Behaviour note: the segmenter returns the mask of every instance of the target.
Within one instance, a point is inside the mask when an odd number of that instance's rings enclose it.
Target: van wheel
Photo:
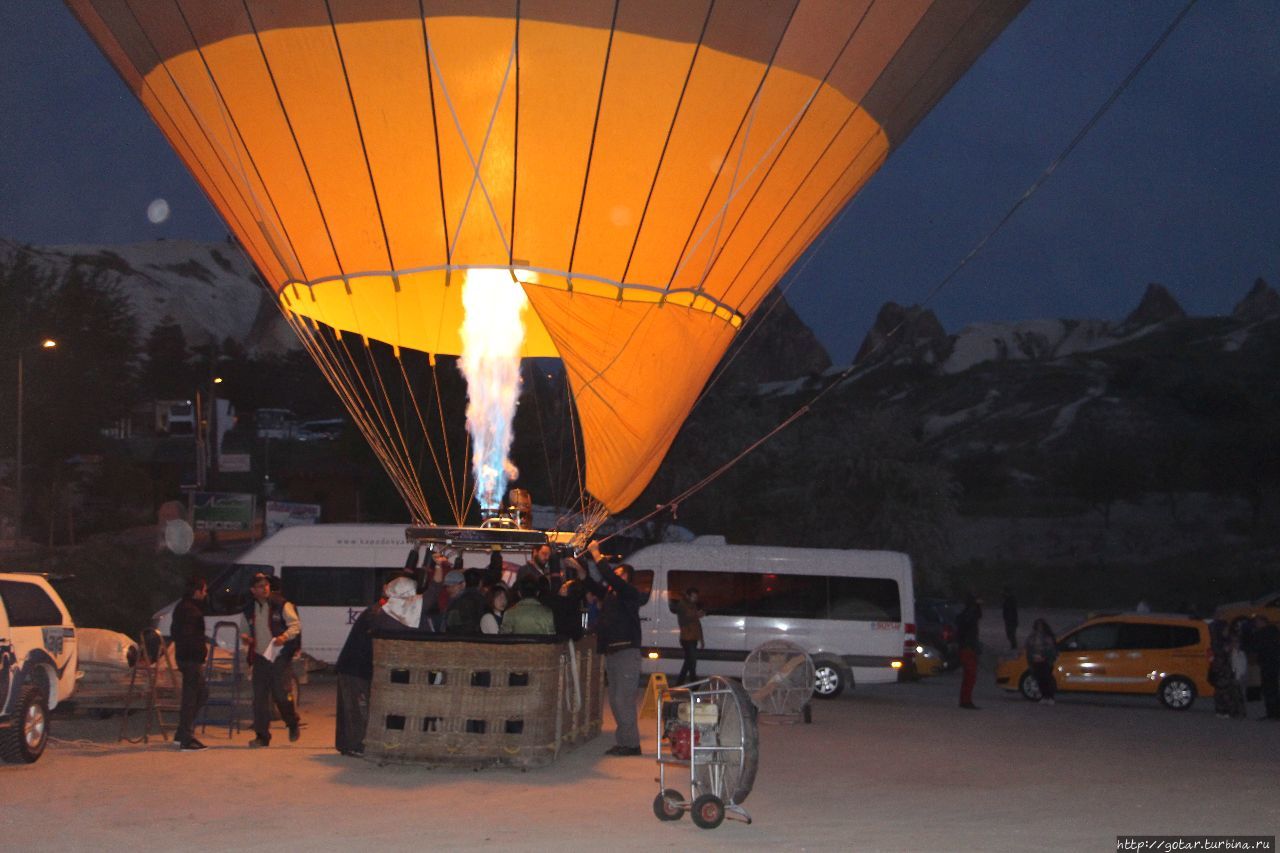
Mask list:
[[[1194,684],[1187,678],[1180,676],[1171,676],[1161,683],[1158,694],[1161,703],[1166,707],[1173,710],[1182,711],[1188,710],[1194,702],[1197,694]]]
[[[829,659],[820,659],[815,662],[815,676],[814,695],[819,698],[826,699],[832,699],[837,697],[842,693],[850,679],[843,667]]]
[[[1039,701],[1042,697],[1039,683],[1031,672],[1027,670],[1021,677],[1019,681],[1019,691],[1024,698],[1031,701]]]
[[[21,690],[14,711],[14,723],[10,728],[0,731],[0,758],[9,763],[35,763],[42,754],[48,741],[48,702],[46,696],[36,685],[28,683]]]

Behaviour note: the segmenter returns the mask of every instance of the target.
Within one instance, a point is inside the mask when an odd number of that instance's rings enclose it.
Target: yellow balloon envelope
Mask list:
[[[166,135],[300,329],[322,327],[428,353],[459,353],[460,273],[473,268],[504,268],[523,284],[533,309],[523,354],[562,358],[576,401],[586,459],[586,488],[610,509],[621,510],[645,487],[736,330],[799,255],[1022,7],[1023,0],[167,0],[66,0]]]

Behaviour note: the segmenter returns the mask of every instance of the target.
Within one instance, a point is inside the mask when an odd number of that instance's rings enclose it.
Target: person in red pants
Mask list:
[[[959,707],[972,710],[978,710],[972,699],[973,689],[976,681],[978,659],[981,649],[979,638],[979,624],[982,617],[981,602],[970,592],[965,599],[965,606],[957,618],[957,627],[960,663],[962,667],[962,676]]]

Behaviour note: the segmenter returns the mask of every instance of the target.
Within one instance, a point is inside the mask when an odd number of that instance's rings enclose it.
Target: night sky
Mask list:
[[[1148,282],[1161,282],[1192,315],[1226,314],[1259,276],[1280,286],[1280,3],[1273,0],[1201,0],[1162,49],[1074,153],[978,256],[928,304],[951,332],[973,322],[1056,317],[1122,318],[1137,302]],[[883,302],[919,303],[1010,208],[1102,104],[1184,5],[1185,0],[1034,0],[887,163],[785,283],[788,297],[841,363],[852,356]],[[9,0],[0,4],[0,237],[37,244],[124,243],[164,238],[223,239],[226,229],[140,106],[64,6],[52,0]],[[172,209],[167,221],[153,225],[147,207],[161,197]]]

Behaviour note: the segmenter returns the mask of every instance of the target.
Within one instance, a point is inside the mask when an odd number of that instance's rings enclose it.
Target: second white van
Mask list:
[[[699,652],[698,674],[740,677],[749,652],[769,640],[788,640],[804,648],[815,661],[815,695],[831,699],[857,683],[894,683],[915,648],[915,625],[907,621],[914,609],[912,564],[908,555],[896,552],[727,545],[722,536],[702,536],[689,543],[664,543],[639,550],[626,561],[634,567],[637,587],[650,587],[650,596],[641,611],[646,672],[679,673],[683,657],[675,608],[683,595],[692,586],[699,590],[705,648]]]

